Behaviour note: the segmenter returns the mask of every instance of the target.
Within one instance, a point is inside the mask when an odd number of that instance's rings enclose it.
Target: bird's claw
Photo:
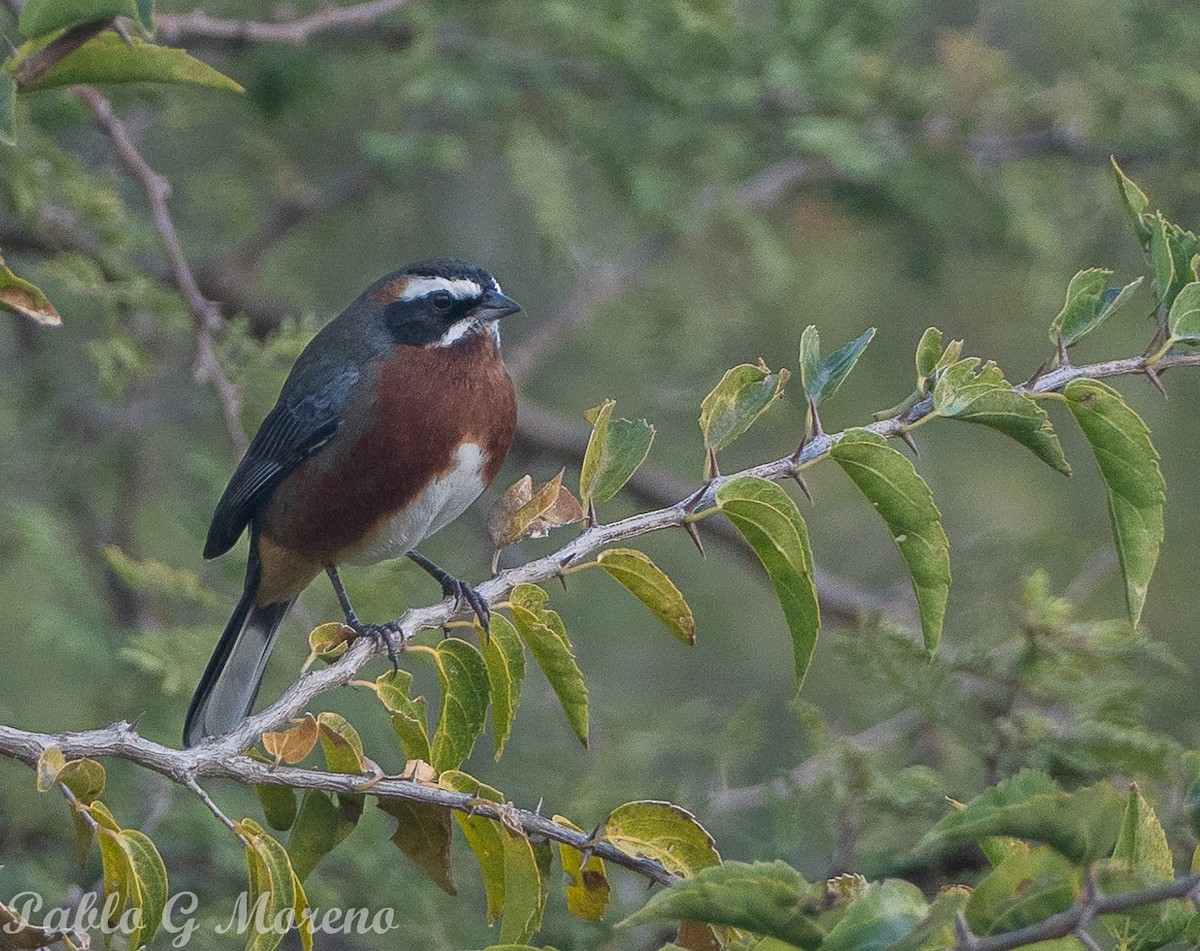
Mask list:
[[[490,609],[485,599],[468,583],[460,579],[450,577],[442,581],[442,589],[444,597],[453,598],[457,608],[461,609],[465,603],[477,617],[485,635],[490,635]]]
[[[357,637],[367,637],[376,643],[385,646],[388,658],[394,671],[399,671],[397,637],[402,648],[405,639],[401,628],[394,623],[380,624],[362,622],[357,618],[347,619],[347,624],[354,630]]]

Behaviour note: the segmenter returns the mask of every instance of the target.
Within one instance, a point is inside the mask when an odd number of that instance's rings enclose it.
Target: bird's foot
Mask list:
[[[485,599],[467,582],[450,576],[441,580],[443,596],[453,598],[457,608],[461,609],[464,605],[468,605],[477,618],[485,634],[490,634],[490,609]]]
[[[354,630],[356,637],[366,637],[378,644],[382,644],[386,649],[388,658],[394,670],[398,672],[398,649],[403,647],[407,640],[402,629],[396,623],[379,624],[363,622],[356,616],[352,615],[346,619],[346,624]]]

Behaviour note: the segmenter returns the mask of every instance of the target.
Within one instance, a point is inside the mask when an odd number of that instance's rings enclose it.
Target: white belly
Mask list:
[[[359,549],[346,563],[352,565],[367,565],[400,556],[455,519],[482,493],[484,486],[482,478],[483,456],[479,446],[467,442],[457,450],[452,470],[431,485],[402,512],[389,519],[365,547]]]

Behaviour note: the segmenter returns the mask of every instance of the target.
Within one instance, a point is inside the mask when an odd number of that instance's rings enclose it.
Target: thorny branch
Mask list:
[[[1015,930],[983,937],[973,934],[964,919],[959,919],[957,951],[1007,951],[1039,943],[1073,936],[1086,946],[1090,937],[1084,929],[1095,917],[1124,912],[1174,899],[1195,899],[1200,886],[1200,875],[1190,874],[1167,883],[1132,892],[1108,894],[1093,889],[1068,909],[1034,924]]]
[[[382,646],[360,638],[330,667],[304,673],[273,705],[244,721],[235,731],[189,749],[176,750],[143,738],[127,723],[81,733],[43,734],[0,725],[0,754],[34,767],[43,751],[57,745],[67,757],[118,757],[187,785],[201,778],[227,778],[243,784],[269,784],[367,794],[430,804],[461,811],[486,809],[476,799],[395,777],[353,777],[295,768],[270,768],[242,754],[265,734],[304,712],[325,691],[348,684],[365,664],[383,650]],[[699,491],[671,505],[589,528],[552,554],[506,570],[476,589],[488,605],[495,605],[517,584],[545,582],[592,552],[612,544],[669,527],[681,527],[697,517],[691,513],[710,508],[720,484],[743,475],[777,480],[789,475],[798,466],[821,460],[845,433],[822,433],[806,445],[798,459],[793,455],[708,481]],[[672,879],[660,866],[556,825],[533,812],[517,810],[516,815],[527,833],[540,835],[580,848],[594,847],[595,854],[656,881],[667,883]],[[1058,391],[1073,379],[1144,374],[1148,364],[1144,355],[1095,364],[1062,366],[1017,389],[1037,393]],[[458,609],[447,599],[439,604],[407,610],[396,622],[407,633],[439,628],[454,618]],[[926,399],[898,418],[870,423],[866,428],[882,436],[898,438],[913,422],[933,415],[932,399]],[[1168,353],[1155,364],[1156,369],[1200,365],[1200,353]],[[996,935],[969,946],[970,951],[1002,951],[1027,942],[984,944],[1004,937]],[[1129,895],[1106,896],[1104,910],[1119,910]]]

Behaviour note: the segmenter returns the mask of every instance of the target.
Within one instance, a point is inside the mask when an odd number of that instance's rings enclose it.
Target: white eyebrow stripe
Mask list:
[[[479,284],[470,279],[451,279],[440,277],[415,277],[410,280],[399,299],[403,301],[409,301],[426,297],[438,291],[446,291],[458,300],[475,299],[483,296],[483,291]]]

